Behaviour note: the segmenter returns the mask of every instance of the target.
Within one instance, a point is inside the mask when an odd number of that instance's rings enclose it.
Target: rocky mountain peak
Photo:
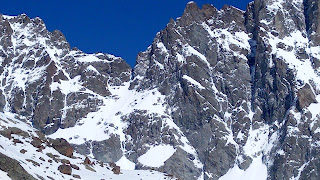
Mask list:
[[[211,5],[205,5],[200,8],[193,2],[188,3],[181,17],[170,21],[164,29],[157,34],[152,43],[145,51],[138,54],[136,64],[133,70],[122,58],[103,53],[87,54],[77,49],[71,49],[60,31],[48,32],[38,19],[29,19],[23,15],[16,17],[3,16],[0,23],[1,33],[0,104],[0,109],[7,113],[12,113],[24,121],[31,122],[33,126],[54,138],[66,138],[76,151],[104,162],[113,163],[129,169],[153,169],[167,173],[181,179],[246,179],[250,177],[266,179],[317,179],[320,160],[319,142],[320,132],[320,87],[319,66],[320,58],[319,33],[319,3],[315,1],[256,0],[248,5],[246,12],[226,5],[220,11]]]
[[[34,126],[41,129],[44,133],[50,133],[54,132],[61,126],[66,127],[73,126],[80,116],[85,116],[88,112],[93,111],[103,103],[98,103],[94,96],[101,95],[106,96],[111,94],[105,84],[121,84],[126,81],[130,80],[131,69],[129,65],[120,58],[115,57],[111,55],[99,53],[91,55],[86,54],[78,50],[70,50],[70,46],[62,33],[58,29],[50,33],[43,22],[40,18],[30,19],[27,15],[23,14],[18,16],[8,16],[2,15],[1,27],[6,30],[3,32],[1,42],[3,56],[0,61],[2,65],[0,73],[2,73],[1,80],[2,83],[1,88],[5,100],[1,103],[5,110],[19,114],[31,119]],[[77,103],[82,103],[82,107],[86,107],[87,111],[80,110],[79,108],[73,109],[70,113],[66,108],[71,106],[75,107]],[[94,91],[94,94],[85,93],[85,88]],[[96,103],[89,105],[90,99]],[[117,76],[109,80],[112,75]],[[76,100],[72,99],[75,97],[79,98]],[[17,76],[22,78],[14,78]],[[68,116],[72,116],[71,120]]]

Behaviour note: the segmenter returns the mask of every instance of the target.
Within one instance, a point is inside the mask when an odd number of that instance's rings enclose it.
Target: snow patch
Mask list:
[[[182,78],[187,80],[189,82],[194,85],[200,89],[205,89],[205,87],[204,87],[198,82],[192,78],[186,75],[182,75],[184,76]]]
[[[172,147],[174,146],[166,145],[160,145],[152,147],[147,151],[147,152],[138,158],[138,161],[142,164],[149,167],[159,167],[163,166],[165,161],[168,160],[175,152],[177,150]]]
[[[60,80],[60,83],[56,82],[53,82],[50,87],[52,92],[57,90],[59,89],[63,94],[67,95],[72,92],[76,92],[80,90],[82,87],[80,81],[81,76],[79,75],[69,80]]]
[[[0,179],[3,180],[11,180],[11,179],[6,172],[2,171],[1,169],[0,171]]]
[[[176,57],[178,61],[178,62],[183,63],[185,63],[185,59],[181,54],[177,53]]]
[[[268,145],[269,126],[268,125],[264,125],[264,126],[254,130],[250,129],[249,131],[249,135],[246,143],[243,149],[246,154],[251,157],[255,157],[259,155]]]
[[[128,170],[134,170],[135,168],[135,163],[133,163],[133,162],[129,160],[123,155],[116,163],[119,167],[120,166],[121,169]]]
[[[320,53],[320,47],[319,49],[315,48],[309,48],[309,46],[308,39],[304,37],[302,33],[300,31],[296,31],[289,34],[291,35],[282,39],[281,39],[272,35],[271,33],[268,33],[270,38],[268,40],[272,48],[272,53],[277,55],[277,57],[282,59],[288,64],[290,68],[295,70],[296,72],[296,79],[302,80],[303,82],[307,83],[311,80],[315,83],[318,88],[320,89],[320,78],[316,73],[312,66],[311,60],[309,58],[307,59],[299,59],[297,56],[298,53],[297,50],[304,50],[309,54],[313,56],[317,56],[318,53]],[[290,50],[284,49],[283,48],[279,48],[276,46],[280,43],[284,44],[289,47],[294,47]]]
[[[161,51],[161,53],[166,54],[167,54],[168,51],[165,46],[162,42],[159,42],[156,44],[157,46]]]
[[[184,45],[183,50],[183,55],[186,57],[194,55],[199,57],[202,61],[206,63],[209,68],[210,66],[210,65],[205,56],[189,45],[187,44],[188,45]]]
[[[310,104],[310,105],[307,109],[311,112],[312,116],[312,119],[316,119],[318,117],[316,116],[320,114],[320,95],[318,95],[317,94],[316,99],[318,103],[314,103]]]
[[[96,74],[100,74],[98,70],[97,72],[97,69],[91,65],[90,64],[87,68],[88,71],[92,71],[96,73]]]
[[[103,60],[102,60],[95,56],[91,54],[89,55],[88,55],[77,58],[78,61],[87,63],[101,61],[105,61]]]
[[[266,165],[262,163],[262,156],[258,156],[257,158],[254,158],[251,164],[248,169],[244,170],[241,169],[236,165],[226,173],[226,174],[219,178],[219,180],[266,180],[268,176],[267,169]]]
[[[274,14],[277,13],[281,8],[282,10],[283,5],[281,5],[285,2],[282,0],[274,0],[270,1],[266,1],[268,2],[267,9],[268,11],[274,13]]]
[[[142,92],[138,92],[134,90],[129,90],[130,83],[129,82],[122,86],[112,86],[108,87],[108,88],[113,96],[107,97],[101,97],[103,101],[103,105],[98,108],[100,108],[97,112],[93,112],[89,113],[86,117],[82,119],[73,127],[68,128],[64,129],[59,129],[49,137],[54,138],[58,138],[62,137],[68,139],[70,143],[77,144],[82,144],[89,140],[96,141],[100,141],[104,140],[109,139],[111,134],[119,135],[121,143],[126,140],[126,134],[122,131],[127,128],[128,124],[122,121],[121,116],[130,114],[135,110],[147,110],[149,113],[164,114],[165,108],[162,103],[164,98],[159,91],[155,90],[151,90]]]

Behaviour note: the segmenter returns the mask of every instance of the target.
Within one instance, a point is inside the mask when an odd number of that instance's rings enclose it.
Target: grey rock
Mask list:
[[[64,155],[68,157],[72,157],[74,149],[73,151],[73,148],[71,146],[65,139],[61,138],[56,138],[58,139],[50,140],[50,142],[53,148],[59,152],[59,153]]]
[[[11,179],[16,180],[34,180],[37,178],[32,177],[20,164],[19,162],[11,158],[4,155],[5,154],[0,153],[0,169],[5,172],[9,174],[8,175]]]
[[[189,160],[191,159],[185,157],[188,157],[188,154],[186,152],[179,148],[178,147],[176,151],[167,161],[166,159],[165,164],[163,167],[159,168],[160,171],[168,174],[180,179],[194,179],[200,176],[201,175],[201,171],[195,167],[194,168],[194,164]]]
[[[317,103],[317,101],[314,93],[313,92],[312,88],[309,84],[305,84],[302,88],[298,90],[297,94],[298,100],[297,104],[297,108],[301,110],[306,107],[307,107],[312,103]]]
[[[49,135],[60,128],[68,128],[74,126],[89,113],[98,111],[103,102],[99,97],[110,97],[114,98],[108,86],[121,86],[129,82],[131,92],[143,92],[157,90],[164,96],[162,107],[166,109],[164,114],[151,113],[146,109],[134,109],[126,114],[119,113],[123,122],[127,124],[122,131],[126,139],[121,143],[119,136],[111,134],[110,138],[102,141],[88,141],[81,145],[72,145],[78,152],[88,155],[92,152],[95,157],[104,162],[115,162],[124,156],[136,164],[136,169],[150,169],[138,161],[139,157],[144,154],[153,146],[164,144],[174,147],[177,151],[162,166],[155,169],[182,179],[191,180],[196,179],[204,172],[204,179],[218,179],[236,166],[244,170],[250,167],[255,157],[262,157],[262,162],[268,167],[268,179],[288,179],[300,176],[300,179],[317,179],[319,166],[319,150],[320,134],[317,130],[320,126],[320,117],[309,112],[308,108],[311,103],[317,103],[316,96],[320,94],[320,90],[314,80],[300,79],[295,66],[274,51],[278,50],[290,53],[297,64],[310,61],[315,75],[319,74],[320,61],[315,54],[311,53],[310,48],[318,47],[320,40],[319,2],[310,0],[299,1],[278,1],[280,10],[270,8],[274,0],[257,0],[249,3],[245,12],[231,6],[225,6],[220,10],[210,5],[204,5],[201,9],[194,2],[188,3],[181,17],[170,21],[164,29],[157,34],[152,43],[145,51],[138,54],[136,64],[133,71],[123,59],[100,53],[93,54],[94,61],[80,61],[88,55],[77,49],[70,49],[69,45],[60,31],[48,32],[40,18],[31,19],[24,15],[8,20],[0,17],[0,44],[3,48],[0,53],[3,60],[0,72],[7,79],[10,73],[7,69],[13,62],[26,70],[34,71],[42,66],[45,70],[39,79],[26,84],[26,88],[18,87],[11,81],[2,80],[0,98],[0,110],[8,102],[10,111],[31,119],[34,126]],[[21,52],[29,47],[21,43],[16,54],[11,51],[13,44],[10,37],[15,35],[10,23],[21,23],[23,28],[32,23],[34,33],[47,38],[46,44],[61,50],[60,54],[49,54],[42,45],[38,44],[31,48],[27,55]],[[58,88],[51,92],[51,84],[60,83],[79,77],[83,87],[80,91],[66,93]],[[248,154],[245,147],[247,143],[258,141],[263,137],[266,144],[256,153]],[[307,43],[300,45],[280,40],[284,38],[293,38],[294,33],[300,33]],[[197,153],[190,154],[183,150],[182,136],[185,136]],[[198,158],[205,167],[199,168],[194,166],[194,158]],[[177,127],[170,127],[166,122],[173,121]],[[24,59],[33,55],[38,59]],[[23,37],[33,41],[34,37]]]
[[[1,16],[0,20],[1,38],[0,44],[3,48],[0,53],[2,58],[0,72],[4,78],[1,82],[0,109],[3,109],[4,104],[8,103],[10,111],[31,119],[34,126],[46,134],[52,134],[60,128],[65,128],[74,126],[78,120],[85,117],[90,112],[97,111],[102,104],[97,95],[106,96],[111,95],[108,89],[108,83],[112,85],[121,85],[125,82],[129,81],[131,77],[131,67],[122,59],[106,54],[98,53],[93,55],[100,60],[89,62],[81,62],[77,59],[88,55],[78,50],[71,50],[70,46],[61,32],[57,30],[50,32],[46,29],[44,22],[39,18],[31,19],[24,14],[8,19]],[[79,77],[83,87],[94,93],[83,93],[84,89],[78,90],[78,92],[68,92],[65,94],[58,88],[52,91],[52,84],[56,83],[60,84],[65,81]],[[14,79],[14,73],[19,73],[24,77],[21,84],[17,85]],[[19,39],[18,43],[14,45],[11,41],[11,37]],[[19,24],[19,30],[12,30],[13,24]],[[12,72],[7,69],[15,64],[15,67]],[[96,72],[89,70],[91,66],[97,70]],[[24,43],[24,40],[31,42],[31,45]],[[23,34],[22,29],[29,32]],[[40,41],[41,37],[45,41]],[[66,105],[71,107],[69,110]]]
[[[123,153],[121,149],[121,147],[120,140],[118,136],[113,135],[108,139],[107,140],[98,142],[99,141],[93,141],[92,144],[92,152],[95,158],[100,161],[107,163],[116,162],[121,158]]]
[[[3,92],[4,91],[0,90],[0,111],[3,112],[3,109],[6,103],[5,98],[4,94],[3,96]]]

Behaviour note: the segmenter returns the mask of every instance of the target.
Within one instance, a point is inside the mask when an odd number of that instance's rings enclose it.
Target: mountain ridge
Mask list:
[[[210,5],[204,5],[201,10],[194,2],[188,3],[182,16],[169,22],[164,30],[158,32],[151,46],[145,51],[138,54],[136,64],[133,70],[124,60],[105,54],[87,54],[75,49],[71,50],[62,34],[57,31],[50,33],[43,29],[34,33],[27,23],[37,23],[37,19],[29,19],[21,14],[18,19],[1,20],[1,26],[4,30],[1,35],[2,57],[0,107],[4,107],[4,111],[19,114],[21,118],[26,119],[51,138],[66,138],[77,152],[107,163],[114,163],[131,170],[138,169],[153,169],[170,174],[181,179],[230,179],[239,178],[282,179],[317,179],[318,153],[320,85],[319,74],[320,47],[318,43],[319,33],[319,3],[309,0],[289,2],[281,0],[257,0],[249,4],[245,12],[231,6],[224,6],[220,11]],[[159,150],[168,153],[158,157]],[[33,37],[39,33],[42,37]],[[29,48],[32,52],[23,52]]]

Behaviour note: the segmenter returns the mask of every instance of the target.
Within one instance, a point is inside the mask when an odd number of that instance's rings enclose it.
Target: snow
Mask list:
[[[80,120],[76,126],[65,129],[60,129],[49,137],[56,138],[63,137],[69,139],[71,143],[76,144],[82,144],[88,140],[97,141],[101,141],[109,138],[111,134],[115,134],[119,135],[122,142],[126,140],[125,134],[122,132],[127,128],[127,123],[121,120],[121,115],[129,114],[135,110],[146,110],[150,113],[164,114],[165,108],[162,104],[164,97],[159,91],[155,90],[146,91],[142,92],[138,92],[134,90],[129,90],[130,83],[125,83],[125,86],[112,86],[108,88],[113,96],[109,97],[102,97],[103,104],[97,112],[93,112],[89,113],[86,117]]]
[[[129,160],[123,155],[116,163],[117,165],[121,167],[121,169],[128,170],[134,170],[135,168],[135,163],[133,163],[133,162]]]
[[[138,161],[145,166],[152,167],[159,167],[163,166],[165,161],[168,159],[175,153],[176,149],[169,145],[160,145],[152,147],[151,147],[147,152],[138,158]]]
[[[77,58],[78,61],[87,63],[99,61],[105,61],[103,60],[102,60],[95,56],[91,54]]]
[[[18,161],[23,168],[31,175],[35,177],[39,175],[44,177],[44,179],[50,179],[46,176],[50,176],[54,179],[69,179],[73,177],[59,173],[58,166],[63,163],[56,161],[48,162],[51,158],[46,154],[51,153],[59,159],[65,159],[78,166],[80,170],[72,169],[72,174],[77,174],[83,179],[106,179],[125,180],[129,179],[138,180],[142,179],[147,180],[154,180],[171,179],[170,177],[166,176],[162,173],[156,171],[144,170],[133,170],[135,165],[124,157],[119,160],[116,164],[121,166],[121,173],[118,175],[114,174],[110,169],[107,169],[108,165],[106,163],[102,168],[98,162],[90,166],[95,171],[88,170],[83,163],[85,157],[75,152],[73,154],[75,158],[71,158],[61,155],[53,148],[43,144],[45,148],[39,153],[36,148],[30,144],[31,140],[31,136],[25,138],[18,135],[12,134],[13,138],[21,140],[24,143],[13,143],[13,141],[0,135],[0,153],[5,155]],[[29,125],[21,121],[14,118],[15,114],[5,113],[0,113],[0,129],[6,127],[17,127],[33,136],[37,137],[36,130]],[[4,171],[0,171],[0,179],[10,179]],[[40,166],[35,165],[31,162],[25,161],[28,159],[37,162]],[[19,151],[23,149],[27,150],[24,154]],[[38,159],[43,157],[44,161]],[[92,158],[91,161],[95,161]]]
[[[209,68],[210,66],[210,65],[205,56],[189,45],[187,43],[185,46],[184,44],[183,51],[183,56],[187,57],[190,56],[194,55],[199,57],[202,61],[206,63]]]
[[[310,161],[308,162],[303,164],[298,170],[298,174],[295,178],[294,176],[289,179],[291,180],[299,180],[301,176],[301,174],[305,167],[308,166]]]
[[[108,87],[113,96],[103,98],[103,104],[97,112],[90,113],[84,118],[80,120],[76,126],[64,129],[60,129],[48,137],[55,138],[63,137],[73,144],[82,144],[88,141],[102,141],[109,138],[111,134],[119,135],[122,146],[129,138],[123,131],[127,128],[128,124],[121,119],[121,116],[130,114],[135,110],[147,110],[149,114],[153,113],[166,116],[166,108],[163,104],[164,100],[164,96],[160,92],[155,89],[138,92],[134,90],[129,90],[130,83],[125,83],[124,86],[112,86]],[[178,146],[185,151],[191,154],[196,158],[192,161],[197,168],[203,168],[203,164],[199,160],[196,150],[192,147],[187,139],[179,128],[168,115],[167,118],[162,118],[163,126],[169,126],[169,128],[174,130],[177,134],[177,138],[182,144]],[[166,154],[155,162],[157,166],[162,163],[174,153],[175,147],[168,145],[161,145],[158,147],[150,150],[142,157],[142,161],[144,161],[148,155],[152,154],[154,150],[167,148],[167,149],[170,154]],[[117,163],[117,165],[123,166],[123,168],[131,170],[135,168],[135,164],[127,159],[124,155]],[[123,152],[125,155],[126,149],[122,147]],[[146,163],[151,166],[147,161]]]
[[[175,139],[182,142],[182,143],[183,144],[178,146],[186,152],[193,155],[195,158],[193,161],[194,166],[200,169],[203,169],[203,165],[200,160],[198,156],[197,152],[193,146],[191,146],[189,141],[180,129],[173,121],[172,119],[168,118],[164,118],[163,121],[164,126],[169,126],[170,129],[173,129],[177,131],[177,135],[175,135]]]
[[[184,58],[181,54],[177,53],[176,57],[178,61],[178,62],[183,63],[185,63],[185,59]]]
[[[275,13],[279,10],[282,9],[283,0],[270,0],[272,1],[268,1],[267,10],[273,13]]]
[[[0,171],[0,179],[3,180],[11,180],[11,179],[6,172],[2,171],[1,169]]]
[[[307,59],[298,59],[296,55],[296,49],[303,49],[308,53],[316,56],[320,52],[315,48],[309,48],[308,38],[303,37],[303,35],[300,31],[296,31],[291,33],[291,35],[282,39],[275,37],[270,33],[269,32],[269,36],[270,38],[268,40],[272,48],[272,53],[278,55],[276,56],[284,60],[288,64],[290,68],[295,70],[296,72],[296,78],[301,80],[306,83],[310,82],[311,79],[317,85],[320,89],[320,78],[316,73],[312,66],[311,60]],[[289,51],[285,49],[277,48],[277,44],[280,44],[278,43],[282,43],[288,46],[295,47],[290,51]]]
[[[186,80],[200,89],[205,89],[205,87],[204,87],[198,82],[192,78],[186,75],[183,75],[183,78],[186,79]]]
[[[313,103],[309,105],[311,106],[308,107],[308,109],[311,113],[312,115],[312,119],[316,120],[317,119],[317,115],[319,115],[320,113],[320,95],[317,95],[316,97],[317,103]]]
[[[265,164],[263,164],[262,160],[262,156],[258,156],[257,158],[254,158],[251,164],[248,169],[244,170],[241,169],[236,165],[227,172],[226,174],[219,178],[219,180],[266,180],[268,175],[267,172],[267,168]]]
[[[1,16],[5,19],[12,19],[17,17],[17,16],[3,15]]]
[[[243,149],[247,156],[254,157],[260,154],[268,145],[269,126],[268,125],[264,125],[258,129],[252,130],[254,129],[250,128],[249,133],[249,135],[246,143]]]
[[[103,100],[103,104],[97,112],[91,112],[84,118],[80,120],[76,126],[66,129],[60,129],[50,137],[55,138],[62,137],[67,139],[74,144],[81,144],[87,141],[101,141],[107,139],[113,134],[119,135],[122,146],[124,142],[130,140],[130,137],[124,133],[128,124],[121,119],[121,116],[130,114],[135,110],[147,110],[148,113],[154,113],[160,116],[168,115],[164,102],[165,97],[160,94],[157,90],[148,90],[140,92],[128,89],[130,83],[127,83],[123,86],[109,86],[108,88],[113,95],[110,97],[98,97]],[[306,50],[307,54],[320,59],[320,47],[310,47],[309,40],[299,31],[293,31],[290,36],[281,39],[268,33],[269,38],[268,41],[272,48],[272,52],[276,57],[285,61],[291,69],[295,70],[297,79],[301,80],[305,83],[314,82],[317,92],[320,88],[320,79],[316,72],[313,68],[310,59],[301,59],[297,58],[297,49],[300,48]],[[243,149],[244,153],[252,158],[253,162],[247,170],[242,170],[236,165],[229,170],[227,174],[220,178],[221,180],[236,179],[267,179],[267,167],[263,164],[261,154],[270,151],[278,137],[277,132],[270,136],[269,126],[265,125],[256,130],[250,129],[248,139]],[[177,147],[195,156],[193,162],[197,168],[203,168],[203,164],[199,160],[196,150],[190,144],[186,137],[170,117],[162,118],[163,127],[168,126],[174,130],[174,137],[182,143],[175,147],[164,144],[147,146],[151,147],[147,152],[138,158],[138,161],[145,166],[154,167],[161,167],[175,152]],[[234,55],[246,59],[246,57],[239,52],[231,50],[230,45],[235,45],[242,49],[250,50],[250,36],[244,32],[238,32],[232,33],[227,29],[216,29],[212,30],[205,22],[201,25],[208,33],[212,40],[216,40],[221,47]],[[29,70],[11,67],[5,70],[8,74],[7,82],[12,81],[15,86],[25,91],[27,87],[27,83],[33,82],[39,79],[45,71],[45,67]],[[163,179],[163,174],[157,172],[135,171],[135,163],[129,160],[123,155],[116,163],[121,167],[124,173],[119,175],[107,174],[107,176],[117,179]],[[52,83],[50,87],[52,91],[59,90],[65,95],[75,92],[90,92],[81,85],[80,76],[70,78],[66,72],[67,79]],[[9,147],[8,150],[0,150],[0,152],[6,153],[11,156],[19,155],[16,158],[22,162],[27,158],[33,158],[31,153],[36,153],[32,146],[18,144],[15,148],[11,142],[1,137],[0,142],[2,146]],[[188,56],[196,56],[210,67],[210,65],[205,56],[198,51],[196,47],[184,44],[181,52],[176,54],[176,60],[181,63],[185,63]],[[5,127],[13,126],[34,131],[27,125],[14,120],[14,114],[0,114],[0,118],[7,121],[0,121],[1,125]],[[54,62],[58,65],[58,69],[62,67],[59,63],[58,58],[63,53],[57,49],[47,46],[46,41],[46,37],[38,40]],[[87,63],[99,61],[105,61],[96,56],[101,54],[82,55],[76,58],[76,60],[83,63]],[[28,37],[18,41],[16,37],[12,37],[14,48],[18,47],[22,45],[32,46],[36,45],[36,42],[31,42]],[[283,0],[271,0],[272,3],[267,5],[269,12],[277,12],[282,6]],[[315,120],[320,113],[320,103],[312,103],[307,109],[312,113],[312,119]],[[181,77],[199,89],[206,89],[197,81],[186,74]],[[43,173],[42,168],[36,169],[27,163],[23,166],[32,174]],[[14,24],[14,36],[27,35],[31,33],[26,30],[16,30],[20,27]],[[83,179],[95,179],[99,177],[96,174],[84,172],[79,172]],[[227,143],[238,145],[234,140],[234,135],[230,129],[226,126],[227,130],[230,132],[226,137]],[[156,44],[162,54],[166,54],[169,52],[161,41]],[[292,50],[277,48],[278,43],[282,43],[293,48]],[[28,151],[24,156],[17,151],[16,147],[23,148],[27,148]],[[53,175],[57,168],[57,164],[54,164],[54,168],[49,174],[59,179],[61,176]],[[99,74],[96,68],[90,65],[85,69]],[[232,113],[225,112],[225,119],[232,119]],[[160,68],[164,69],[164,65],[155,59],[153,60]],[[239,139],[244,139],[244,134],[240,132],[235,136]],[[294,113],[294,117],[298,120],[302,118],[300,113]],[[213,83],[212,88],[215,94],[220,93]],[[250,111],[248,116],[252,122],[254,113]],[[104,173],[105,169],[100,169],[96,166],[98,173]],[[0,177],[6,177],[6,173],[0,171]],[[13,18],[15,16],[2,16],[7,19]],[[45,152],[49,152],[58,153],[53,150],[45,150]],[[112,55],[106,55],[112,59],[117,58]],[[261,23],[270,24],[265,20],[261,20]],[[305,163],[299,170],[301,172],[306,165]],[[280,150],[276,153],[283,154],[284,150]],[[320,94],[315,98],[320,102]],[[124,147],[121,147],[125,155],[126,153]],[[269,66],[274,66],[271,60]],[[301,1],[295,0],[296,4]],[[44,156],[38,155],[42,157],[48,159]],[[0,87],[3,89],[7,87]]]
[[[72,79],[66,80],[60,80],[60,84],[59,82],[55,82],[51,84],[51,90],[52,92],[57,90],[59,89],[63,94],[67,95],[72,92],[76,92],[80,90],[82,88],[80,80],[81,76],[79,75]]]
[[[161,51],[161,53],[166,54],[167,54],[168,51],[165,46],[162,42],[159,42],[156,44],[157,46]]]
[[[64,66],[64,58],[70,56],[75,58],[75,63],[88,64],[86,71],[92,71],[98,74],[97,69],[88,63],[100,61],[111,62],[99,58],[105,55],[101,53],[97,54],[85,54],[78,50],[73,50],[69,52],[65,52],[51,44],[51,40],[47,37],[38,36],[34,39],[33,27],[29,26],[23,27],[17,23],[11,24],[14,31],[12,38],[13,46],[13,52],[21,54],[33,54],[23,59],[21,64],[17,63],[17,59],[12,59],[12,64],[1,75],[1,80],[7,82],[2,84],[14,84],[14,87],[18,87],[24,91],[28,88],[28,85],[42,77],[50,63],[54,63],[57,69],[57,73],[62,72],[67,79],[54,82],[50,85],[51,92],[59,90],[65,95],[65,103],[63,111],[62,124],[68,108],[66,100],[68,94],[76,92],[88,93],[103,101],[97,112],[91,112],[84,118],[79,120],[75,127],[60,129],[49,137],[54,138],[66,138],[70,143],[77,144],[82,144],[89,141],[100,141],[108,139],[112,135],[119,135],[121,143],[121,147],[124,155],[116,163],[121,166],[124,175],[114,175],[96,166],[95,169],[99,175],[85,171],[77,172],[83,179],[102,179],[104,172],[108,178],[119,179],[166,179],[162,173],[151,171],[132,171],[135,167],[135,163],[130,161],[124,156],[127,152],[124,146],[125,141],[130,141],[130,137],[124,133],[128,124],[121,119],[121,116],[128,115],[136,110],[147,110],[147,114],[155,114],[160,117],[168,115],[164,102],[164,97],[158,90],[154,89],[138,92],[135,90],[129,90],[130,81],[123,86],[110,86],[106,87],[113,95],[109,97],[103,97],[83,87],[80,76],[73,77],[71,78]],[[48,157],[44,154],[49,152],[57,155],[57,152],[51,148],[47,147],[42,153],[38,153],[35,148],[28,143],[13,145],[11,141],[1,139],[0,144],[4,147],[8,146],[9,148],[1,152],[11,157],[15,157],[18,161],[23,162],[23,166],[31,175],[40,174],[47,174],[57,179],[62,179],[61,175],[57,170],[58,164],[54,162],[51,166],[47,161]],[[200,161],[196,151],[190,144],[188,140],[170,117],[163,120],[163,126],[169,126],[176,137],[180,139],[179,144],[175,147],[163,144],[158,147],[151,145],[147,146],[154,146],[145,154],[141,158],[145,157],[149,154],[158,149],[166,149],[166,154],[159,159],[155,163],[161,164],[175,152],[178,146],[195,157],[192,161],[196,167],[203,169],[203,165]],[[5,114],[0,114],[0,118],[5,120],[0,122],[2,127],[18,127],[29,132],[35,136],[34,130],[30,124],[26,124],[14,119],[16,114],[7,113]],[[17,67],[29,60],[39,64],[42,59],[35,57],[35,54],[29,53],[35,49],[41,49],[44,56],[50,56],[50,62],[40,66],[35,66],[30,69]],[[206,57],[190,46],[185,48],[185,52],[177,59],[185,62],[185,54],[189,55],[195,55],[208,64]],[[36,168],[29,162],[25,163],[25,159],[31,159],[43,164],[41,168]],[[163,54],[168,52],[163,43],[156,44]],[[78,160],[67,159],[79,165],[84,157],[78,154],[75,155],[82,158]],[[18,151],[23,148],[28,149],[28,153],[22,154]],[[109,59],[117,59],[112,55],[106,55]],[[39,157],[46,159],[45,163],[39,161]],[[45,169],[45,166],[50,166],[50,171]],[[0,86],[2,90],[9,87]],[[199,82],[199,88],[204,88]],[[80,169],[86,169],[82,164]],[[25,38],[19,39],[24,34]],[[54,124],[47,124],[48,127]],[[22,138],[17,136],[13,135],[16,138]],[[21,48],[27,46],[29,48]],[[159,65],[163,65],[156,61]]]
[[[250,50],[250,46],[249,42],[250,38],[248,34],[242,31],[238,32],[235,32],[233,35],[227,28],[225,29],[216,28],[213,30],[211,30],[210,26],[208,26],[204,21],[201,25],[208,33],[211,39],[214,40],[224,48],[222,49],[224,49],[232,54],[233,54],[233,56],[239,57],[246,60],[248,58],[240,52],[230,49],[230,45],[232,44],[237,46],[241,49],[243,49]]]
[[[87,68],[88,71],[92,71],[96,73],[96,74],[100,74],[98,70],[97,72],[97,69],[91,65],[90,64]]]
[[[154,61],[156,64],[160,69],[164,69],[163,63],[162,65],[159,61],[158,62],[155,58]]]

